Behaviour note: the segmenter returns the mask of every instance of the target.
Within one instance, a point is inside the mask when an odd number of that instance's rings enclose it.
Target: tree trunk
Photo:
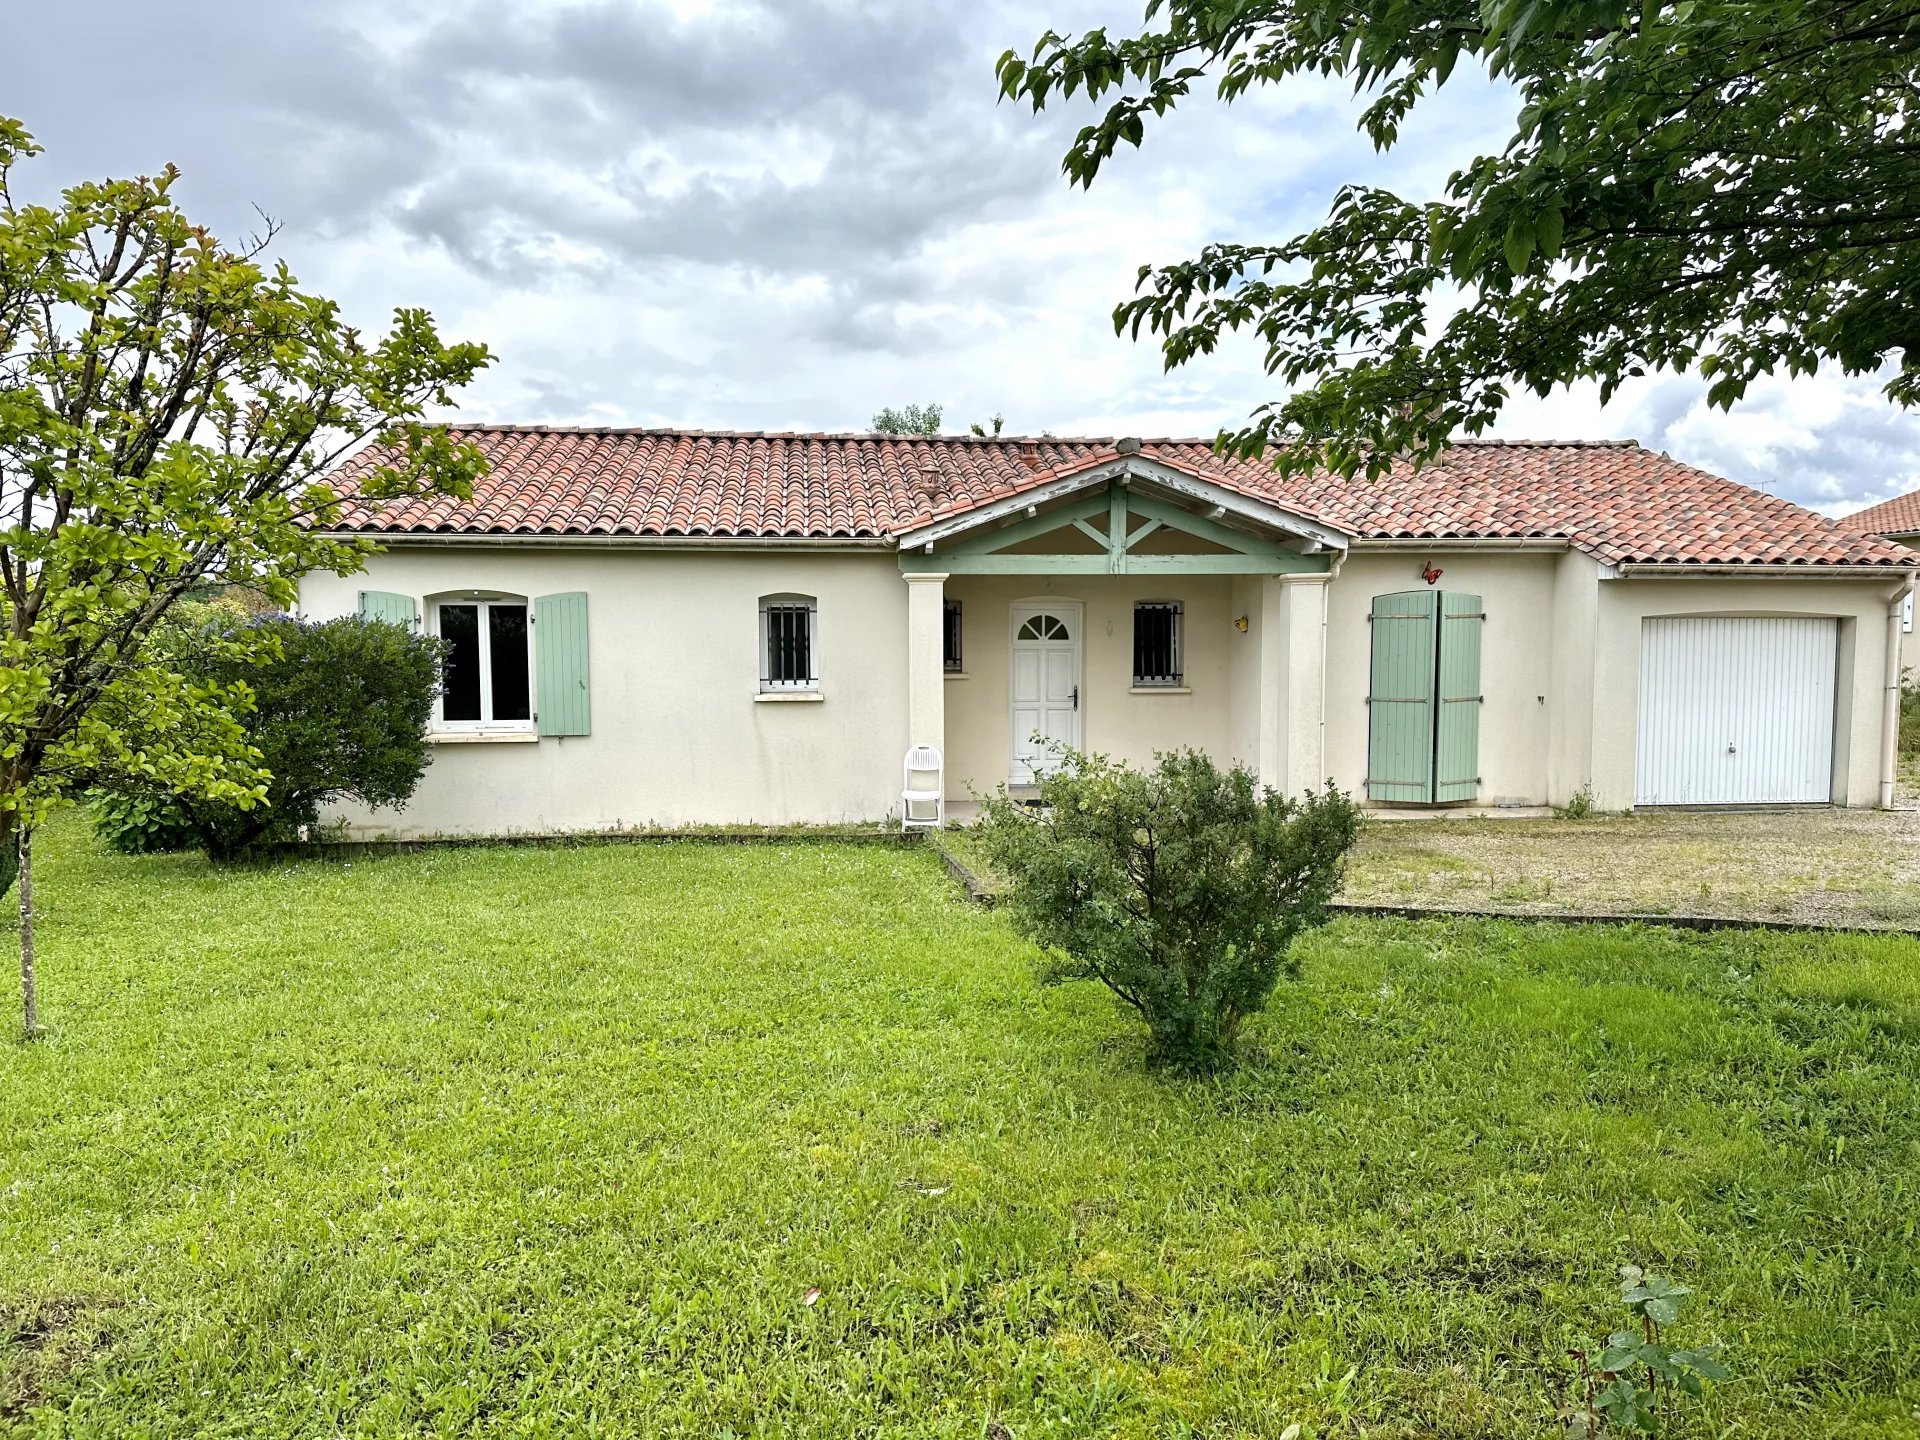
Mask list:
[[[23,1038],[30,1042],[39,1037],[35,964],[35,940],[32,904],[32,862],[31,827],[21,826],[17,832],[18,875],[17,879],[20,928],[20,952],[23,1002]]]

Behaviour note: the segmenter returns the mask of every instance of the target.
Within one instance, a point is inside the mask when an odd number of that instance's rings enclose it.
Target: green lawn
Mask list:
[[[962,903],[931,852],[820,845],[472,849],[219,871],[189,859],[108,859],[67,822],[41,842],[47,1044],[0,1047],[0,1432],[78,1435],[1271,1436],[1544,1436],[1567,1346],[1616,1323],[1614,1267],[1636,1259],[1695,1288],[1684,1338],[1723,1344],[1738,1375],[1676,1434],[1829,1437],[1920,1435],[1920,945],[1902,940],[1342,921],[1304,945],[1305,979],[1252,1028],[1263,1055],[1225,1083],[1166,1083],[1141,1074],[1136,1032],[1098,990],[1039,990],[1004,919]]]

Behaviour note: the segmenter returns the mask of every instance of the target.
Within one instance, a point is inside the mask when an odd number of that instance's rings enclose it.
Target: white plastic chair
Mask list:
[[[909,749],[903,762],[902,830],[943,828],[945,818],[943,755],[937,746],[917,746]]]

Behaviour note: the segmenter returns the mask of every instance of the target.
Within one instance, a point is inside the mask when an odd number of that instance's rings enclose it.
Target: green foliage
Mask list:
[[[996,412],[988,423],[991,427],[990,433],[986,425],[976,422],[970,425],[970,433],[977,437],[988,438],[989,436],[996,437],[1002,434],[1005,422],[1002,414]]]
[[[979,841],[991,864],[1007,879],[1002,899],[1017,926],[1049,955],[1044,981],[1097,979],[1138,1012],[1148,1025],[1151,1062],[1203,1073],[1226,1065],[1241,1021],[1263,1007],[1279,978],[1298,974],[1291,944],[1300,933],[1323,922],[1339,880],[1341,859],[1357,837],[1360,811],[1337,789],[1295,800],[1261,788],[1244,766],[1222,771],[1201,751],[1184,750],[1161,755],[1151,772],[1070,751],[1041,775],[1038,813],[1011,800],[1004,789],[985,802]]]
[[[1673,1440],[1887,1440],[1912,1436],[1920,1274],[1913,1262],[1914,1156],[1920,1143],[1920,946],[1905,938],[1340,918],[1298,941],[1306,980],[1247,1024],[1245,1040],[1287,1063],[1247,1064],[1195,1094],[1114,1062],[1135,1040],[1129,1011],[1032,987],[1033,950],[997,912],[961,904],[931,850],[810,843],[454,847],[212,868],[197,856],[113,857],[65,814],[36,833],[38,878],[59,909],[48,952],[50,1044],[0,1047],[0,1433],[96,1440],[129,1436],[742,1436],[1279,1440],[1289,1422],[1338,1440],[1559,1438],[1542,1366],[1571,1379],[1565,1349],[1602,1338],[1625,1210],[1640,1254],[1682,1256],[1697,1285],[1681,1327],[1737,1342],[1740,1379],[1662,1417]]]
[[[938,433],[943,416],[943,407],[935,402],[924,405],[909,404],[898,408],[886,407],[875,414],[871,421],[871,428],[875,433],[898,436],[913,436],[932,435]]]
[[[1596,813],[1594,797],[1590,785],[1584,785],[1575,792],[1564,805],[1554,807],[1554,814],[1558,819],[1577,821],[1589,818]]]
[[[1582,1407],[1569,1417],[1569,1433],[1584,1437],[1598,1434],[1603,1426],[1617,1431],[1654,1434],[1660,1430],[1663,1392],[1701,1398],[1708,1384],[1727,1380],[1731,1375],[1712,1349],[1675,1349],[1664,1341],[1663,1331],[1678,1320],[1686,1287],[1646,1275],[1639,1266],[1621,1266],[1622,1298],[1640,1329],[1614,1331],[1595,1357],[1591,1351],[1571,1351],[1579,1368]]]
[[[1369,100],[1359,125],[1378,150],[1391,149],[1418,101],[1445,85],[1463,59],[1515,88],[1517,112],[1508,144],[1451,175],[1440,199],[1423,202],[1359,183],[1341,187],[1317,230],[1270,244],[1213,244],[1193,260],[1140,270],[1138,295],[1114,314],[1119,331],[1160,335],[1169,367],[1213,351],[1226,333],[1251,329],[1266,344],[1265,367],[1294,391],[1222,442],[1246,455],[1275,440],[1283,469],[1381,473],[1402,452],[1430,460],[1454,431],[1484,431],[1518,384],[1540,393],[1593,379],[1607,398],[1630,376],[1688,367],[1711,379],[1710,403],[1727,408],[1762,374],[1807,374],[1823,363],[1864,374],[1896,362],[1885,393],[1904,406],[1920,398],[1920,360],[1909,319],[1920,300],[1920,159],[1905,124],[1919,62],[1920,5],[1908,0],[1873,5],[1719,0],[1151,0],[1141,34],[1044,35],[1025,58],[1009,50],[997,66],[1003,95],[1043,107],[1058,99],[1115,97],[1066,153],[1064,172],[1079,185],[1210,78],[1220,101],[1307,75],[1343,78]]]
[[[115,790],[109,787],[93,787],[87,792],[94,831],[110,849],[122,854],[172,853],[197,848],[201,842],[200,832],[178,798],[165,792],[136,792]]]
[[[477,450],[422,420],[489,361],[484,346],[442,343],[424,310],[397,310],[390,333],[372,340],[344,322],[332,301],[299,290],[290,272],[263,259],[272,232],[234,250],[189,221],[172,198],[177,174],[75,184],[51,208],[16,197],[14,172],[38,150],[21,124],[0,117],[0,841],[98,774],[117,774],[153,788],[244,807],[265,797],[264,779],[231,712],[246,702],[235,680],[184,670],[154,637],[176,604],[210,584],[246,588],[284,606],[299,576],[315,569],[358,570],[370,545],[324,533],[338,506],[321,475],[347,449],[372,436],[395,446],[396,461],[371,479],[370,495],[467,491],[484,464]],[[236,630],[223,643],[236,652],[268,637]]]
[[[251,704],[240,723],[265,775],[264,801],[245,805],[167,792],[133,778],[103,787],[95,806],[96,824],[115,849],[176,849],[198,843],[214,858],[226,858],[263,841],[288,841],[317,823],[322,806],[346,799],[374,808],[401,805],[409,798],[431,758],[425,735],[440,681],[441,645],[401,625],[351,616],[314,624],[278,615],[247,622],[253,641],[244,647],[206,646],[202,653],[205,683],[250,694]]]

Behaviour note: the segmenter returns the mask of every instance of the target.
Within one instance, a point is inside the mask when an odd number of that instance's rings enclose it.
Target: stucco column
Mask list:
[[[917,573],[904,576],[908,588],[907,639],[909,746],[930,745],[945,749],[945,708],[943,654],[944,621],[943,590],[946,573]]]
[[[1325,739],[1325,711],[1328,573],[1277,576],[1288,634],[1286,683],[1287,697],[1286,793],[1295,794],[1323,785],[1328,780]]]
[[[1264,587],[1262,623],[1262,710],[1260,774],[1262,782],[1293,796],[1325,783],[1325,661],[1328,573],[1309,573],[1276,576]]]
[[[1283,602],[1284,592],[1276,577],[1264,577],[1260,582],[1256,637],[1258,642],[1258,720],[1255,770],[1261,783],[1276,790],[1287,791],[1288,630]]]

